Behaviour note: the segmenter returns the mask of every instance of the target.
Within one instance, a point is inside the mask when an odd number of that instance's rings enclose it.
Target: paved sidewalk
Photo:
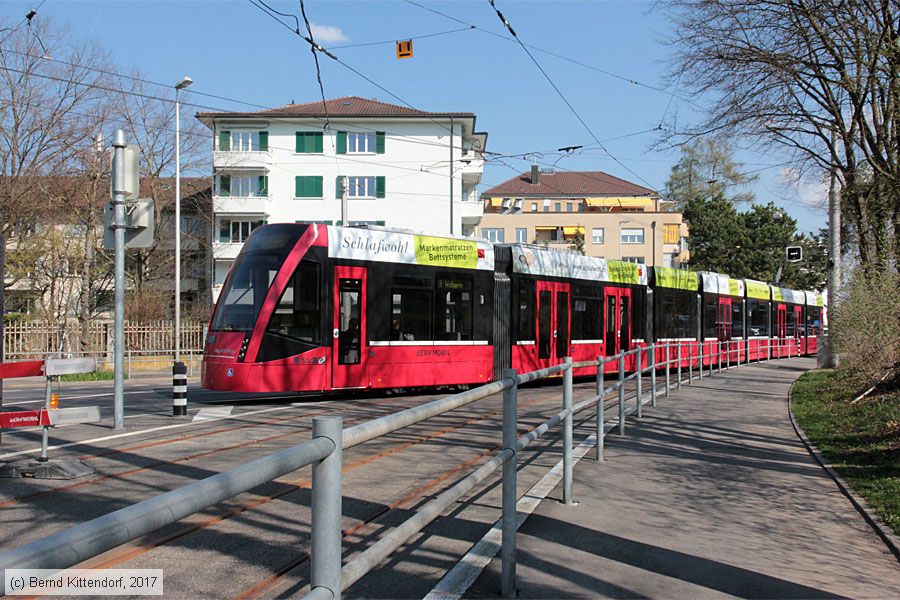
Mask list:
[[[900,565],[799,442],[789,421],[786,397],[792,381],[815,364],[813,359],[793,359],[737,369],[704,380],[660,400],[657,409],[647,409],[641,424],[629,419],[628,437],[608,436],[605,464],[592,461],[593,451],[575,466],[574,494],[579,505],[571,508],[558,503],[561,493],[559,486],[523,525],[518,536],[518,583],[521,597],[704,598],[736,597],[755,598],[900,598]],[[499,561],[495,558],[465,597],[498,597]],[[576,441],[589,432],[576,432]]]

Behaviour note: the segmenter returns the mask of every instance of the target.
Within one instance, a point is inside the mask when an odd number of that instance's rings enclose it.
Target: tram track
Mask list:
[[[98,477],[28,494],[0,502],[0,509],[6,508],[28,501],[97,484],[110,479],[133,475],[161,466],[172,465],[191,460],[217,455],[225,452],[287,437],[311,430],[308,426],[302,429],[286,432],[180,457],[166,460],[158,460],[143,466],[105,474]],[[295,421],[331,413],[334,410],[323,410],[318,412],[275,418],[269,418],[262,421],[242,424],[202,431],[189,435],[183,435],[167,439],[155,440],[123,448],[111,448],[104,451],[78,456],[77,460],[90,461],[105,458],[118,454],[127,454],[138,450],[191,441],[215,435],[226,434],[241,430],[274,425],[281,425]],[[362,402],[358,401],[353,403],[358,407]],[[348,404],[342,404],[340,408],[345,408]]]
[[[185,524],[179,529],[137,546],[127,546],[112,550],[99,557],[81,564],[79,568],[110,568],[140,557],[156,549],[194,533],[216,526],[235,516],[258,509],[267,504],[290,494],[310,487],[312,481],[308,476],[291,480],[276,482],[287,487],[276,492],[247,501],[228,509],[217,515]],[[348,474],[364,466],[477,423],[501,416],[502,410],[496,410],[489,413],[477,415],[462,422],[420,435],[416,439],[395,444],[375,454],[364,456],[343,466],[343,473]],[[461,464],[434,478],[436,485],[454,473],[456,468],[462,469],[466,466]],[[382,509],[364,519],[368,523],[395,509],[391,508]],[[523,403],[519,406],[529,406],[546,401],[542,397],[532,401]],[[303,563],[302,556],[298,563],[290,568],[284,567],[285,574]],[[521,416],[540,417],[536,412]],[[488,453],[493,452],[493,447],[483,452]],[[358,420],[344,422],[349,425]],[[392,503],[400,501],[395,499]]]

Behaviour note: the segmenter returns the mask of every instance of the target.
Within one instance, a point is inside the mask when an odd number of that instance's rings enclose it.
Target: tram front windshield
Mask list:
[[[306,228],[292,224],[264,226],[254,231],[237,258],[226,281],[217,304],[211,327],[212,331],[252,332],[269,288],[287,256]]]

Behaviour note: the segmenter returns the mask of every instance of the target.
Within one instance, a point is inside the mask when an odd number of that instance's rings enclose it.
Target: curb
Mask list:
[[[866,500],[854,492],[849,485],[837,472],[811,441],[797,421],[792,409],[792,392],[794,384],[792,384],[787,397],[788,411],[791,423],[798,437],[806,448],[808,452],[826,472],[863,518],[900,563],[900,539],[889,527],[882,523],[879,517],[869,506]]]

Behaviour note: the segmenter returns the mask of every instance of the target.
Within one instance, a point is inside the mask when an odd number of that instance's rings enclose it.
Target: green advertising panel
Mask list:
[[[617,283],[632,284],[641,284],[640,264],[628,262],[626,261],[608,260],[608,267],[609,277],[608,281]]]
[[[698,291],[699,285],[699,278],[698,273],[681,269],[677,269],[664,267],[654,267],[655,283],[656,287],[662,287],[692,291]]]
[[[747,295],[750,298],[765,300],[770,300],[770,286],[765,283],[749,280],[745,280]]]

